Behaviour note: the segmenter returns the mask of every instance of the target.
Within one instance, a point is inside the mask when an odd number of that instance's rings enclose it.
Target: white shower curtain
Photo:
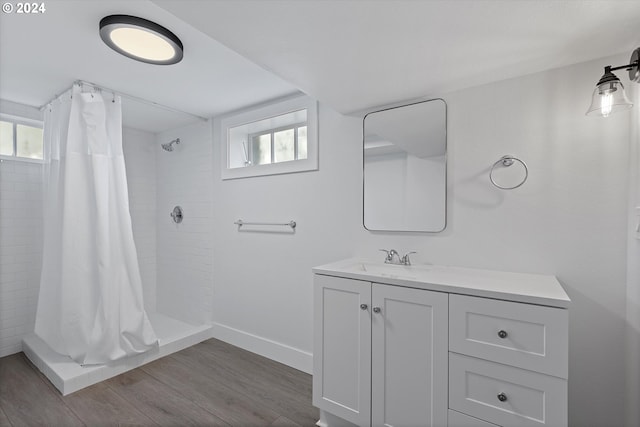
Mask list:
[[[50,151],[45,206],[45,230],[42,273],[36,319],[35,331],[54,351],[69,356],[79,364],[100,364],[147,351],[157,345],[157,339],[144,309],[141,280],[132,230],[122,144],[121,97],[103,96],[99,93],[82,93],[81,86],[73,85],[72,96],[61,96],[48,107],[45,116],[45,141]]]

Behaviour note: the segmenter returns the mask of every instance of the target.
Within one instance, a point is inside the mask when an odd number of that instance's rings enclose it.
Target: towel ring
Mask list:
[[[524,161],[508,154],[502,157],[492,165],[489,176],[492,184],[497,188],[505,190],[509,190],[517,188],[521,186],[525,183],[528,178],[528,168]],[[522,181],[518,184],[512,187],[508,187],[502,186],[496,183],[493,177],[493,173],[495,168],[500,164],[504,167],[509,167],[513,165],[514,161],[519,162],[523,166],[525,171],[525,175]]]

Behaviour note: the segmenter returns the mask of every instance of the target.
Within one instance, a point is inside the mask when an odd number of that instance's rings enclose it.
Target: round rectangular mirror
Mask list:
[[[446,103],[441,99],[434,99],[371,112],[365,116],[363,122],[363,149],[364,189],[363,224],[366,229],[372,231],[439,232],[446,227]]]

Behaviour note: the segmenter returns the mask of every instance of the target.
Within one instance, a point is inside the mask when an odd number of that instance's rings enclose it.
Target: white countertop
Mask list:
[[[484,297],[563,308],[567,308],[571,301],[555,276],[549,275],[504,272],[488,270],[434,265],[418,265],[406,266],[386,264],[360,258],[352,258],[312,268],[315,274],[334,276],[407,287]]]

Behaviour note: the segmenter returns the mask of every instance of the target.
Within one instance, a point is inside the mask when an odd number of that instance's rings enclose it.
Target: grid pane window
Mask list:
[[[271,133],[254,136],[252,139],[252,163],[258,165],[263,164],[267,164],[271,163]]]
[[[252,142],[251,146],[250,161],[246,164],[253,165],[258,165],[279,163],[298,160],[307,158],[307,123],[272,129],[258,134],[251,135],[250,138]]]
[[[16,156],[19,157],[35,159],[43,159],[43,130],[39,128],[20,124],[16,124],[16,144],[17,152]]]
[[[0,120],[0,155],[10,157],[14,159],[27,159],[44,160],[43,130],[39,121],[24,118],[2,115],[2,120]]]
[[[298,159],[307,159],[308,154],[307,153],[307,126],[302,126],[297,128],[297,132],[298,138],[297,136],[298,152]]]
[[[13,123],[4,121],[0,121],[0,155],[13,156]]]
[[[223,180],[231,179],[316,170],[318,166],[317,115],[317,102],[305,96],[299,96],[254,108],[221,118],[219,128],[221,163],[221,176]]]
[[[274,163],[295,160],[295,129],[288,129],[280,131],[274,133]]]

